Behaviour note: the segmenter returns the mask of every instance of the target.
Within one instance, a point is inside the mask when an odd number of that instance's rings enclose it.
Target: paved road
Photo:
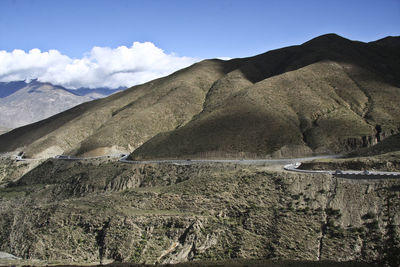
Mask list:
[[[248,165],[257,165],[276,164],[283,165],[284,170],[303,173],[323,173],[332,175],[343,178],[360,179],[371,179],[394,178],[400,178],[400,172],[388,172],[366,171],[322,170],[303,170],[298,168],[302,162],[318,159],[339,158],[343,155],[329,155],[309,157],[285,159],[212,159],[174,160],[142,160],[144,161],[127,160],[129,155],[125,154],[113,154],[104,156],[83,158],[64,155],[59,155],[53,158],[60,160],[85,160],[107,158],[119,158],[119,161],[123,163],[134,164],[164,164],[187,165],[210,163],[230,163]],[[40,159],[26,159],[17,156],[15,159],[18,161],[29,160],[42,160]],[[9,153],[4,153],[3,156],[9,156]]]
[[[240,160],[158,160],[136,161],[127,160],[128,155],[124,155],[119,161],[121,162],[133,164],[166,164],[189,165],[205,163],[228,163],[243,164],[252,165],[279,164],[284,165],[284,169],[288,171],[292,171],[304,173],[321,173],[330,174],[339,177],[343,178],[360,179],[371,179],[394,178],[400,178],[400,172],[386,172],[364,171],[352,171],[330,170],[303,170],[298,168],[301,164],[301,162],[314,160],[317,159],[336,158],[340,158],[342,155],[330,155],[310,157],[299,158],[289,159],[258,159],[250,160],[246,159]]]
[[[113,154],[101,156],[93,157],[77,157],[65,155],[58,155],[54,157],[55,159],[64,160],[86,160],[97,159],[112,158],[116,158],[127,157],[128,155],[123,154],[119,153],[117,154]]]
[[[120,158],[125,155],[118,153],[120,154],[114,154],[101,156],[93,157],[79,157],[64,155],[58,155],[54,157],[54,159],[63,160],[73,160],[71,161],[78,160],[88,160],[92,159],[111,158]],[[49,158],[27,158],[17,155],[16,157],[15,153],[11,152],[8,152],[4,153],[0,153],[0,158],[12,158],[17,161],[34,161],[45,160]]]
[[[22,259],[20,258],[8,253],[0,251],[0,259],[15,260]]]
[[[308,161],[316,159],[337,158],[341,157],[341,155],[329,155],[309,157],[300,158],[284,159],[212,159],[214,160],[208,159],[204,159],[182,160],[150,160],[136,161],[126,160],[129,155],[125,155],[118,161],[131,164],[169,164],[186,165],[190,165],[206,163],[229,163],[249,165],[256,165],[275,164],[279,164],[283,165],[297,162],[302,161]]]
[[[321,173],[330,174],[339,177],[343,178],[360,179],[372,179],[393,178],[400,178],[400,172],[393,172],[371,171],[360,171],[350,170],[346,171],[342,170],[305,170],[299,169],[297,168],[301,165],[300,161],[295,163],[291,163],[284,166],[284,170],[291,171],[303,173]]]

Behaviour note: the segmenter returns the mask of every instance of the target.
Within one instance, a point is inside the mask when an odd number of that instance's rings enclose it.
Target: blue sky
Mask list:
[[[80,57],[94,46],[103,46],[116,47],[122,45],[130,45],[135,41],[149,41],[168,52],[174,52],[180,55],[200,58],[223,57],[238,57],[249,56],[275,48],[301,43],[321,34],[334,32],[347,38],[368,41],[378,39],[388,35],[400,35],[400,0],[340,0],[294,1],[282,0],[276,1],[236,0],[163,0],[144,0],[140,1],[128,0],[49,0],[0,0],[0,49],[9,51],[17,48],[25,50],[36,48],[43,50],[56,49],[71,57]]]
[[[302,43],[317,36],[332,32],[353,40],[370,41],[382,38],[389,35],[400,35],[400,0],[279,0],[273,1],[261,0],[100,0],[0,0],[0,81],[23,80],[36,78],[72,88],[83,86],[92,87],[105,86],[109,87],[128,86],[166,75],[178,69],[189,65],[201,59],[220,57],[239,57],[252,56],[273,49]],[[18,48],[24,51],[13,51]]]

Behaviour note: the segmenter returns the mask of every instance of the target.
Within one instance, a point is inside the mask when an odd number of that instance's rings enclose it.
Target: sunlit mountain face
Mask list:
[[[233,157],[238,158],[293,157],[310,155],[314,153],[346,153],[362,147],[368,147],[399,131],[400,121],[400,79],[400,56],[396,37],[368,43],[349,40],[334,34],[328,34],[313,39],[303,44],[274,50],[248,58],[241,58],[224,61],[215,59],[201,61],[168,76],[135,86],[108,97],[83,104],[32,125],[16,129],[0,137],[0,151],[13,151],[23,146],[27,156],[54,156],[61,153],[84,156],[99,156],[117,152],[133,152],[132,157],[136,159],[173,158]],[[33,85],[25,88],[25,94],[38,97],[36,101],[41,101],[40,92],[48,90],[48,85],[37,88]],[[56,101],[54,97],[46,100],[40,107]],[[77,97],[69,92],[61,90],[62,94]],[[14,110],[12,114],[18,114],[20,110]]]
[[[32,123],[44,119],[73,107],[84,102],[104,97],[123,89],[125,88],[114,89],[102,88],[95,89],[81,88],[75,90],[67,89],[61,86],[57,86],[49,83],[43,83],[36,80],[27,82],[23,81],[7,82],[0,82],[0,127],[7,129],[11,129]]]

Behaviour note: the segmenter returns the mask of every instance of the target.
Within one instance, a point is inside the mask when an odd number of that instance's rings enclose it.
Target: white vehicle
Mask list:
[[[71,157],[64,155],[57,155],[53,158],[58,159],[68,159]]]
[[[24,152],[22,151],[18,153],[15,158],[17,161],[23,161],[24,160],[23,155],[24,157]]]

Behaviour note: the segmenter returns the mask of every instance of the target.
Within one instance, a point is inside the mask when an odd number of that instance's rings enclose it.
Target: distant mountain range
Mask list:
[[[4,131],[8,129],[14,128],[29,124],[49,117],[53,115],[66,110],[84,102],[107,96],[121,89],[112,90],[105,88],[94,89],[82,88],[75,90],[71,90],[58,86],[34,80],[27,83],[23,81],[7,82],[0,82],[0,131]]]
[[[287,157],[307,155],[315,153],[343,153],[363,147],[369,147],[400,131],[400,37],[390,37],[368,43],[349,40],[334,34],[329,34],[318,37],[300,45],[283,48],[252,57],[225,61],[213,59],[200,62],[167,76],[123,91],[108,97],[85,103],[47,119],[9,132],[0,137],[0,151],[24,150],[27,156],[45,157],[63,153],[87,156],[114,153],[118,151],[133,152],[131,157],[136,159],[155,158],[198,158]]]

